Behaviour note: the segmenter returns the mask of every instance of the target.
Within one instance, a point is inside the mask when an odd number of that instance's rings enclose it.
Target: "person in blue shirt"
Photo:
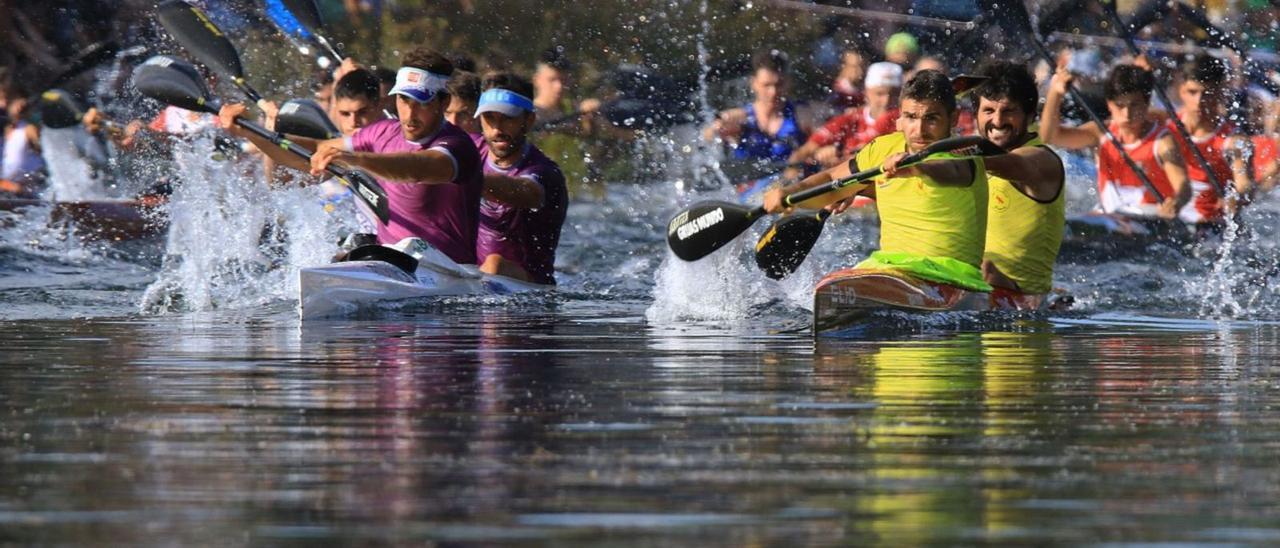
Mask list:
[[[726,143],[735,159],[782,163],[786,161],[795,149],[803,145],[813,128],[812,115],[807,108],[793,103],[788,96],[787,56],[776,50],[759,51],[753,58],[750,83],[754,98],[752,102],[742,107],[723,111],[704,131],[704,139]]]

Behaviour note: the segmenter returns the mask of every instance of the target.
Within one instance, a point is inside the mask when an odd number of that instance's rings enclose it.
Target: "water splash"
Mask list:
[[[326,262],[333,255],[342,225],[340,217],[354,220],[354,215],[326,215],[314,189],[272,190],[266,186],[257,157],[247,156],[234,161],[211,157],[212,143],[208,136],[175,146],[175,161],[180,168],[180,180],[167,206],[170,228],[166,243],[164,263],[156,281],[145,291],[140,308],[144,313],[210,310],[220,308],[250,308],[278,300],[296,298],[298,269]]]
[[[45,128],[40,135],[42,151],[49,174],[49,184],[42,194],[43,199],[54,201],[76,201],[100,199],[107,197],[97,172],[90,164],[90,159],[101,165],[106,163],[106,153],[100,142],[90,136],[78,127],[57,129]]]

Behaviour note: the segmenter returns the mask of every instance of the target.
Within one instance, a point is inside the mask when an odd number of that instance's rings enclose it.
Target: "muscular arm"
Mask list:
[[[803,145],[792,152],[787,162],[789,168],[806,163],[812,158],[821,146],[811,139],[806,141]]]
[[[1157,155],[1174,192],[1174,196],[1165,198],[1175,198],[1177,207],[1179,209],[1189,202],[1192,197],[1191,187],[1189,183],[1184,161],[1178,145],[1171,135],[1166,134],[1159,139],[1156,144],[1158,150]]]
[[[416,152],[384,154],[361,152],[346,152],[338,154],[335,160],[360,168],[384,180],[433,184],[443,184],[452,182],[455,178],[454,160],[448,155],[440,151],[430,149]]]
[[[841,162],[834,166],[777,190],[777,198],[826,184],[833,181],[849,177],[853,172],[851,162]],[[851,185],[836,191],[823,194],[796,204],[794,207],[809,209],[818,209],[852,197],[862,192],[871,186],[870,181]],[[780,211],[781,207],[771,208],[770,212]],[[772,206],[766,198],[766,208]]]
[[[1231,169],[1235,191],[1241,196],[1245,196],[1253,190],[1255,184],[1250,167],[1250,161],[1253,156],[1253,149],[1252,142],[1248,137],[1236,135],[1229,139],[1226,144],[1226,157]]]
[[[1039,132],[1043,142],[1069,149],[1080,149],[1098,146],[1103,136],[1102,130],[1095,122],[1090,122],[1077,127],[1068,127],[1062,125],[1061,115],[1062,95],[1051,92],[1046,97],[1044,106],[1042,111]]]
[[[1042,147],[1025,146],[1015,149],[1008,154],[984,158],[984,163],[987,171],[996,176],[1007,180],[1025,195],[1040,201],[1053,200],[1060,192],[1064,183],[1060,160],[1051,152]]]
[[[513,177],[497,174],[485,174],[483,187],[484,197],[516,208],[531,209],[542,207],[544,201],[544,190],[541,185],[525,177]]]
[[[218,116],[218,125],[225,131],[234,136],[248,140],[276,164],[303,171],[310,171],[310,165],[306,160],[274,144],[269,140],[242,128],[236,121],[246,112],[246,106],[237,104],[224,104],[221,109]],[[289,136],[289,140],[314,153],[322,142],[298,136]],[[338,147],[342,146],[342,139],[324,141]]]
[[[744,109],[736,108],[719,113],[716,118],[703,130],[703,139],[709,142],[715,142],[717,138],[731,143],[736,142],[742,125],[746,120],[746,113]]]

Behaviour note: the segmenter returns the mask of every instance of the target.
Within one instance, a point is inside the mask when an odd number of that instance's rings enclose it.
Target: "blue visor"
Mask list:
[[[516,117],[535,110],[531,99],[520,94],[505,89],[495,88],[484,92],[479,99],[475,115],[478,119],[483,112],[498,112],[507,116]]]

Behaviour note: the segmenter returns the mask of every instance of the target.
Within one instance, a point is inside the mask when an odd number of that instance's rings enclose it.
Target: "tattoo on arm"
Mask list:
[[[1183,158],[1180,151],[1180,148],[1172,138],[1166,138],[1159,141],[1161,148],[1158,156],[1162,164],[1172,162],[1178,164],[1183,164]]]

